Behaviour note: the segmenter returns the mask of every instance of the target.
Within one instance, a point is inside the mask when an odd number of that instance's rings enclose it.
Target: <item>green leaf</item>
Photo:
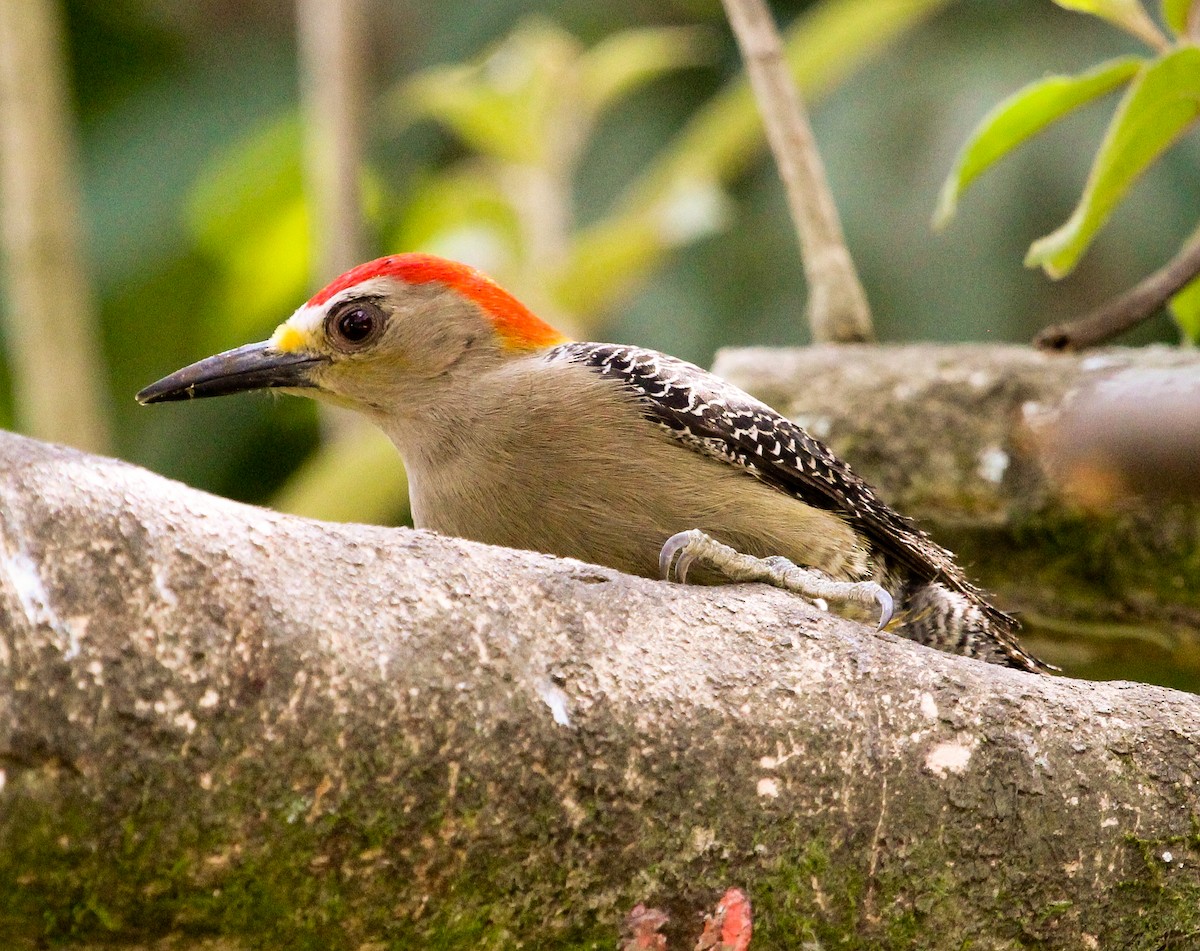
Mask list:
[[[575,39],[553,24],[536,18],[526,21],[482,57],[466,65],[431,68],[403,84],[390,96],[389,112],[403,122],[415,116],[430,116],[452,129],[465,142],[482,154],[508,162],[538,164],[546,160],[548,151],[564,137],[563,126],[580,117],[563,109],[578,86],[578,62],[582,49]]]
[[[555,302],[572,313],[591,313],[597,300],[607,298],[623,289],[622,282],[630,276],[642,273],[668,249],[685,245],[723,228],[731,216],[730,201],[716,181],[678,181],[674,190],[644,214],[634,219],[607,219],[576,238],[566,262],[553,284]]]
[[[291,113],[244,138],[230,143],[208,163],[189,194],[187,220],[196,245],[215,265],[210,297],[216,304],[214,314],[203,322],[211,346],[221,348],[269,330],[291,311],[311,288],[311,212],[303,187],[301,126],[297,117]],[[378,177],[365,168],[361,173],[360,186],[364,214],[369,223],[379,220],[384,187]]]
[[[1169,302],[1171,313],[1183,336],[1193,344],[1200,344],[1200,277],[1197,277],[1181,289]]]
[[[630,29],[611,35],[584,54],[579,63],[581,75],[580,91],[592,109],[597,112],[618,101],[638,87],[670,71],[703,63],[711,46],[711,37],[701,29],[684,27]]]
[[[980,122],[960,151],[953,169],[942,187],[934,217],[934,228],[942,228],[955,213],[958,199],[972,181],[991,165],[1022,143],[1073,110],[1108,93],[1131,78],[1144,61],[1136,57],[1122,57],[1104,63],[1078,76],[1051,76],[1028,85],[996,106]]]
[[[1140,174],[1177,140],[1200,115],[1200,47],[1182,47],[1145,66],[1129,88],[1111,122],[1091,170],[1081,200],[1067,222],[1056,231],[1034,242],[1026,257],[1026,266],[1041,266],[1051,278],[1059,278],[1070,272],[1114,209]]]
[[[629,30],[612,35],[586,52],[575,38],[550,22],[534,17],[526,20],[482,56],[466,64],[430,68],[400,85],[388,97],[384,112],[392,123],[403,124],[417,117],[432,117],[451,129],[477,152],[503,161],[528,164],[553,163],[562,157],[562,145],[585,142],[595,115],[637,87],[669,71],[705,61],[709,45],[707,33],[695,28],[650,28]]]
[[[228,145],[208,162],[192,186],[188,200],[187,221],[195,240],[205,250],[220,258],[229,243],[262,226],[263,221],[302,195],[302,136],[300,123],[295,115],[286,115]]]
[[[699,194],[708,189],[719,189],[740,176],[765,146],[762,119],[744,74],[731,82],[690,119],[685,127],[629,187],[612,213],[579,232],[569,256],[552,281],[575,314],[590,318],[602,312],[654,270],[676,244],[672,227],[662,228],[681,195]],[[807,101],[820,98],[906,33],[947,6],[950,0],[817,0],[786,29],[784,56]],[[592,248],[615,268],[603,273],[593,265]]]
[[[518,214],[495,180],[481,164],[467,162],[418,182],[409,189],[409,199],[397,229],[388,239],[388,247],[427,251],[465,261],[493,273],[500,272],[521,256],[521,230]]]
[[[1163,49],[1167,44],[1166,39],[1150,17],[1139,0],[1053,0],[1056,4],[1063,8],[1092,14],[1113,24],[1146,42],[1156,49]]]
[[[1162,0],[1162,12],[1164,20],[1177,36],[1185,36],[1189,31],[1189,16],[1196,5],[1196,0]]]
[[[211,297],[217,304],[213,315],[204,321],[209,346],[224,348],[232,341],[256,336],[280,320],[303,298],[310,272],[310,224],[303,189],[301,129],[296,116],[287,116],[272,123],[264,130],[231,143],[208,163],[188,197],[188,222],[198,248],[215,264]]]

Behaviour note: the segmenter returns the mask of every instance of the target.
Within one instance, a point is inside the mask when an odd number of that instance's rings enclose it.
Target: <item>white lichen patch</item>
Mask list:
[[[756,790],[758,796],[766,798],[778,798],[780,793],[778,782],[774,778],[768,777],[763,777],[758,780]]]
[[[571,726],[568,710],[568,698],[560,688],[548,681],[540,681],[537,685],[538,694],[550,710],[555,723],[561,726]]]
[[[992,386],[993,381],[993,377],[991,373],[985,370],[980,369],[970,373],[967,379],[968,385],[977,391],[983,391]]]
[[[931,694],[927,692],[922,692],[920,700],[920,711],[925,718],[931,721],[936,721],[939,715],[939,711],[935,700]]]
[[[959,740],[941,742],[930,750],[925,759],[925,768],[939,777],[944,777],[949,773],[958,775],[965,772],[969,764],[973,750],[972,745]]]
[[[1055,422],[1061,413],[1058,406],[1044,404],[1033,400],[1022,403],[1020,410],[1022,424],[1030,430],[1036,433],[1044,430]]]
[[[62,649],[64,660],[72,660],[80,654],[79,638],[75,627],[64,622],[55,611],[33,559],[25,551],[9,552],[0,550],[0,562],[18,599],[21,609],[30,623],[36,626],[47,625],[65,642]]]
[[[785,752],[781,746],[777,746],[776,756],[766,755],[760,758],[759,763],[760,768],[767,770],[774,770],[779,768],[795,757],[803,755],[803,751],[799,748],[793,747]]]
[[[997,485],[1001,483],[1010,463],[1010,456],[1005,450],[998,446],[989,446],[980,451],[977,461],[976,471],[980,478],[987,482]]]
[[[182,705],[180,700],[173,690],[168,688],[163,691],[161,698],[155,701],[152,706],[153,711],[160,716],[173,715]]]
[[[178,599],[168,582],[168,573],[165,567],[160,563],[155,563],[153,570],[153,582],[160,599],[171,607],[177,607]]]
[[[216,706],[219,702],[219,695],[217,691],[209,687],[199,700],[199,706],[204,709],[210,709]]]

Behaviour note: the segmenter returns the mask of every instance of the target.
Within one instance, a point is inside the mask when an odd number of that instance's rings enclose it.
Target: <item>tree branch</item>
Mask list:
[[[781,37],[764,0],[722,0],[740,49],[787,196],[790,211],[797,230],[809,292],[808,315],[815,342],[863,342],[875,339],[869,305],[842,232],[840,221],[804,105],[784,59]]]
[[[1200,274],[1200,229],[1171,261],[1127,292],[1080,319],[1064,324],[1052,325],[1035,336],[1034,345],[1045,350],[1081,350],[1107,341],[1133,328],[1153,316],[1178,292]]]
[[[820,613],[795,598],[757,586],[693,589],[625,576],[611,570],[404,530],[320,524],[223,501],[118,463],[0,433],[0,894],[0,933],[22,942],[68,938],[193,946],[215,934],[248,943],[357,949],[368,941],[407,947],[613,946],[624,916],[639,902],[671,914],[673,947],[701,931],[698,913],[736,886],[755,904],[755,943],[780,948],[807,934],[826,947],[851,936],[879,947],[959,948],[967,944],[1031,942],[1052,947],[1159,945],[1196,930],[1199,886],[1200,699],[1164,689],[1029,675],[934,652]]]
[[[2,310],[14,377],[14,401],[21,426],[38,437],[105,452],[110,442],[102,356],[87,273],[86,245],[83,240],[76,149],[66,76],[65,33],[57,0],[10,0],[0,5],[0,227],[8,306]]]
[[[973,576],[1023,619],[1022,640],[1039,656],[1072,670],[1110,678],[1132,669],[1173,684],[1186,677],[1200,692],[1200,562],[1196,557],[1195,525],[1200,524],[1200,354],[1172,347],[1108,348],[1081,354],[1047,354],[1022,346],[916,344],[890,347],[856,346],[729,350],[719,353],[713,370],[806,426],[879,490],[885,500],[918,521],[958,554]]]
[[[305,129],[307,191],[312,206],[311,227],[314,249],[314,269],[320,285],[360,262],[363,256],[362,217],[359,183],[364,135],[363,122],[363,70],[371,65],[369,56],[364,55],[365,32],[362,0],[298,0],[296,7]]]

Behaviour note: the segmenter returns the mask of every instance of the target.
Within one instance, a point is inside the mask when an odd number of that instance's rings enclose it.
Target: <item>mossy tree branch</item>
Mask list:
[[[785,948],[808,936],[825,946],[889,948],[1156,946],[1200,928],[1200,699],[1163,689],[1035,676],[943,655],[820,613],[797,599],[755,585],[697,590],[624,576],[610,570],[397,529],[326,525],[225,502],[122,464],[0,433],[0,894],[0,933],[19,947],[44,939],[152,941],[170,934],[179,948],[218,934],[231,946],[362,947],[364,943],[472,948],[613,946],[625,915],[639,901],[672,914],[672,946],[695,940],[701,912],[734,885],[755,903],[755,945]]]

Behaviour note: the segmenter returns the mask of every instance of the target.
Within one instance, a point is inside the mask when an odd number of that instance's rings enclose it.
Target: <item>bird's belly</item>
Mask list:
[[[758,481],[747,473],[657,438],[615,463],[609,454],[563,453],[534,467],[499,463],[483,475],[456,473],[450,467],[438,472],[409,474],[415,525],[487,543],[569,557],[648,577],[658,576],[658,557],[664,542],[676,532],[698,528],[741,551],[758,556],[782,555],[800,564],[817,567],[836,577],[856,578],[865,573],[865,554],[851,529],[837,516],[807,505]],[[694,580],[711,580],[700,570]]]

